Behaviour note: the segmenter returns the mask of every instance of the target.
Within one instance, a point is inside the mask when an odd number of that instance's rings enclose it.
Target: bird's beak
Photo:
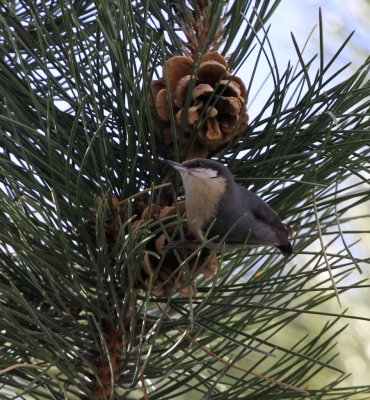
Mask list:
[[[188,171],[187,167],[182,164],[175,162],[176,161],[162,159],[163,162],[167,164],[181,173],[184,173]]]

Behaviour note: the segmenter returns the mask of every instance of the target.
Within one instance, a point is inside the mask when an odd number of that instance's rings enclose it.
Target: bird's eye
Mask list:
[[[202,162],[201,161],[197,161],[195,165],[195,168],[203,168],[204,167]]]

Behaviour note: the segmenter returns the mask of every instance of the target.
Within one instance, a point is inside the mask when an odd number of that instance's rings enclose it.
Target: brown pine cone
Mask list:
[[[241,135],[248,126],[248,116],[246,109],[247,90],[241,79],[231,74],[225,58],[217,52],[209,52],[204,55],[198,67],[196,66],[193,59],[185,56],[175,56],[166,61],[162,79],[151,81],[152,97],[150,102],[154,116],[160,124],[163,134],[162,141],[165,146],[173,142],[173,130],[175,131],[180,148],[184,151],[190,142],[194,142],[187,159],[198,157],[206,157],[229,142],[235,136]],[[175,126],[171,128],[171,108],[175,117]],[[195,82],[191,75],[196,75]]]
[[[150,289],[152,294],[158,296],[167,296],[177,291],[182,295],[187,295],[190,291],[195,294],[195,277],[200,274],[207,277],[214,275],[218,266],[218,261],[215,255],[210,256],[210,251],[202,249],[200,256],[189,262],[189,270],[179,270],[179,260],[172,249],[164,253],[164,248],[166,244],[166,235],[162,231],[149,241],[146,246],[146,250],[135,286],[137,291]],[[185,215],[185,201],[179,201],[176,206],[161,206],[153,204],[149,206],[142,200],[135,199],[132,205],[133,212],[137,216],[132,222],[133,230],[139,229],[145,222],[162,220],[166,226],[167,235],[171,235],[178,226],[174,217],[173,224],[167,223],[169,217],[177,215],[177,208],[180,215]],[[104,224],[108,250],[114,249],[120,234],[129,234],[129,230],[122,233],[122,228],[128,217],[126,201],[119,201],[117,197],[112,197],[112,209]],[[95,221],[91,218],[81,228],[93,235],[95,231]],[[177,249],[178,254],[185,259],[186,255],[183,249]],[[194,245],[190,250],[195,252],[198,246]],[[90,209],[95,215],[96,209]],[[153,284],[149,284],[152,276]],[[152,256],[155,252],[159,257]]]
[[[190,293],[195,294],[196,290],[195,283],[195,279],[197,275],[201,274],[206,277],[211,277],[216,273],[218,265],[218,258],[214,255],[210,256],[210,252],[206,249],[201,251],[199,259],[195,258],[189,262],[189,271],[179,270],[179,260],[175,255],[173,249],[164,254],[164,249],[166,242],[166,234],[159,234],[148,243],[147,249],[143,261],[143,269],[140,276],[140,281],[144,287],[149,288],[150,282],[150,278],[153,277],[153,284],[151,288],[151,293],[156,296],[167,296],[178,290],[181,296],[186,296]],[[163,219],[176,214],[176,206],[165,206],[160,209],[159,217]],[[185,202],[181,200],[178,204],[179,213],[184,216],[185,210]],[[171,235],[176,228],[176,224],[166,228],[167,233]],[[179,254],[185,257],[184,249],[176,249]],[[200,246],[195,245],[189,250],[194,251]],[[161,258],[153,257],[152,252],[157,253]],[[145,215],[145,209],[142,214]]]

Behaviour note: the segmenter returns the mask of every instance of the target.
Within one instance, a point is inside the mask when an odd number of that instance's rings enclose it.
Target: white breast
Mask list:
[[[210,174],[204,174],[200,177],[197,173],[196,174],[189,173],[183,176],[183,180],[185,191],[185,201],[188,224],[192,232],[198,239],[203,240],[204,238],[204,233],[203,231],[204,225],[210,222],[215,218],[218,205],[225,191],[226,185],[226,180],[221,177],[207,176]]]

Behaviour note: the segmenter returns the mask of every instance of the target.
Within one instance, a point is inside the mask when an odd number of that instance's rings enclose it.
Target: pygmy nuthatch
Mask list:
[[[287,257],[292,254],[292,248],[289,239],[293,232],[289,226],[280,221],[279,217],[271,207],[258,196],[244,187],[236,183],[228,168],[216,161],[198,158],[186,161],[182,164],[168,160],[164,161],[180,173],[183,181],[185,192],[185,204],[188,223],[192,233],[200,240],[204,242],[206,230],[210,229],[208,234],[210,238],[218,235],[221,239],[226,234],[226,243],[238,247],[245,245],[251,246],[268,245],[275,246]]]

